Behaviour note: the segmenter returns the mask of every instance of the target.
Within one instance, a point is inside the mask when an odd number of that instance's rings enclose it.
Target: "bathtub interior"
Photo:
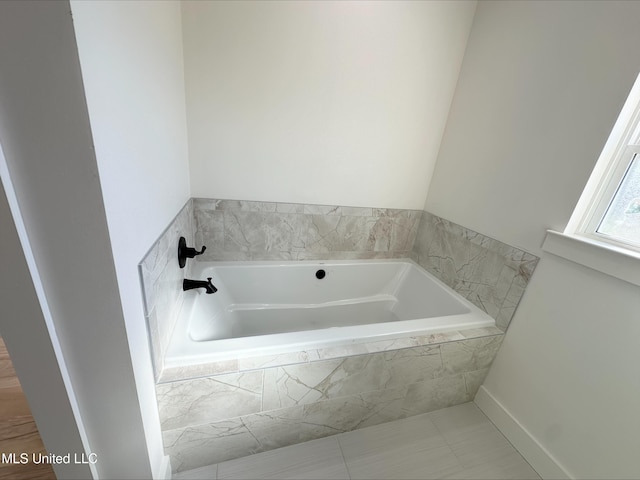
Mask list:
[[[316,262],[202,262],[196,275],[213,276],[218,292],[210,295],[197,291],[188,292],[165,354],[159,379],[191,378],[222,369],[226,371],[229,363],[234,365],[241,359],[283,355],[287,358],[327,349],[338,351],[374,351],[389,344],[397,348],[427,343],[444,338],[465,338],[464,330],[495,328],[495,320],[445,285],[412,261],[396,260]],[[276,290],[280,302],[295,302],[297,290],[304,290],[306,278],[314,275],[319,267],[326,269],[326,280],[334,278],[335,282],[325,282],[316,290],[316,297],[305,297],[309,304],[263,303],[268,297],[259,287]],[[237,323],[246,335],[234,335],[233,314],[238,315],[240,305],[246,308],[241,313],[255,316]],[[285,281],[268,268],[279,268],[279,275],[288,277]],[[389,318],[389,310],[394,321],[377,321],[384,317]],[[246,278],[250,283],[251,289],[242,281]]]
[[[471,310],[447,288],[434,281],[419,267],[412,262],[363,262],[287,264],[268,262],[253,264],[232,263],[201,265],[198,274],[201,278],[212,277],[219,290],[214,296],[196,292],[194,301],[185,306],[189,338],[196,342],[330,328],[402,321],[465,314]]]

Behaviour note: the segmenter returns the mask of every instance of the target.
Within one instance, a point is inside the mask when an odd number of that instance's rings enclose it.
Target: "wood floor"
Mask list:
[[[52,467],[48,464],[33,464],[31,460],[33,454],[46,453],[37,428],[2,338],[0,337],[0,473],[0,479],[24,480],[56,479]],[[26,453],[29,461],[25,464],[7,462],[10,453],[16,454],[14,462],[20,462],[21,454]]]

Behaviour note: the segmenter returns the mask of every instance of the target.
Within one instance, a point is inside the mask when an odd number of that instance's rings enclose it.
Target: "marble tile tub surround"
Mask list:
[[[198,260],[303,260],[397,258],[411,258],[494,318],[499,327],[506,330],[538,261],[538,257],[459,225],[425,211],[393,209],[280,203],[196,198],[193,202],[195,240],[198,245],[207,245],[207,251]]]
[[[438,409],[472,400],[487,372],[538,259],[532,255],[422,211],[198,199],[190,201],[163,234],[140,265],[157,378],[161,381],[157,389],[166,452],[171,455],[175,472]],[[197,246],[208,245],[203,260],[306,260],[410,257],[495,318],[502,330],[466,331],[333,348],[202,365],[186,374],[178,369],[162,370],[163,353],[183,299],[180,283],[186,272],[179,270],[173,252],[180,233]]]
[[[531,254],[461,226],[425,211],[422,215],[414,245],[412,258],[423,267],[457,292],[496,319],[496,325],[504,331],[508,326],[539,259]]]
[[[162,372],[164,355],[183,301],[182,279],[189,274],[190,261],[183,270],[179,268],[177,257],[177,249],[179,238],[183,235],[187,241],[187,245],[192,246],[194,238],[193,231],[193,203],[191,198],[184,206],[152,246],[138,266],[144,295],[145,313],[153,358],[154,372],[157,380]]]
[[[345,432],[466,402],[474,398],[502,341],[503,334],[495,328],[455,332],[448,336],[433,336],[421,338],[424,344],[401,349],[401,344],[387,345],[388,350],[362,354],[360,349],[319,352],[302,362],[272,367],[267,358],[262,360],[267,367],[259,368],[259,361],[249,366],[248,370],[156,385],[166,453],[170,455],[174,472],[181,471],[305,441]]]
[[[195,227],[195,243],[207,245],[207,252],[197,259],[205,261],[226,260],[302,260],[394,258],[410,257],[422,212],[418,210],[355,207],[209,199],[195,198],[194,203]]]

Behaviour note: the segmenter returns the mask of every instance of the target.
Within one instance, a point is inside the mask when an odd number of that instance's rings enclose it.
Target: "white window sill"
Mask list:
[[[635,285],[640,287],[640,253],[621,248],[584,237],[548,230],[541,249],[547,252],[556,255]]]

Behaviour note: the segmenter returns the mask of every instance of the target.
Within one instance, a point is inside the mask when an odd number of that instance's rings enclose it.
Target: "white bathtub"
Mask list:
[[[494,326],[493,319],[410,260],[360,260],[356,261],[296,262],[200,262],[194,266],[192,279],[211,277],[218,290],[216,294],[205,294],[203,289],[188,291],[165,356],[164,368],[181,367],[261,355],[271,355],[327,347]],[[317,270],[325,270],[324,279],[317,278]]]

